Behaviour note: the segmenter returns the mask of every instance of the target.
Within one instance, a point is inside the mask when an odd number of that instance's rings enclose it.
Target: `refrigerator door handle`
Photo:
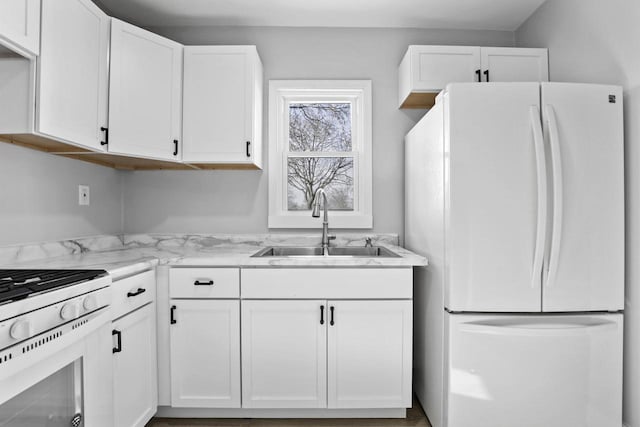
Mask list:
[[[554,284],[558,267],[563,224],[563,175],[559,133],[555,111],[551,105],[545,105],[545,111],[548,124],[550,146],[551,150],[552,165],[554,188],[553,195],[553,225],[549,264],[545,286],[550,287]]]
[[[559,319],[558,323],[541,322],[539,323],[535,321],[531,323],[521,322],[508,323],[504,322],[472,322],[461,324],[459,331],[464,332],[478,334],[508,336],[537,336],[542,337],[547,336],[577,336],[616,329],[618,326],[615,322],[602,320],[597,321],[577,322],[563,322]]]
[[[546,160],[544,145],[544,139],[540,111],[539,106],[531,106],[530,111],[530,118],[533,134],[536,159],[537,187],[538,193],[537,208],[537,226],[535,247],[531,283],[531,287],[535,288],[541,285],[542,269],[545,250],[545,242],[547,231],[547,183]]]

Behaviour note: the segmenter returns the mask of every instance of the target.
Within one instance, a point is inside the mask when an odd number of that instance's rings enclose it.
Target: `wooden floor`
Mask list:
[[[309,427],[313,426],[324,427],[431,427],[419,403],[414,400],[413,408],[407,410],[407,419],[165,419],[155,418],[145,427],[258,427]]]

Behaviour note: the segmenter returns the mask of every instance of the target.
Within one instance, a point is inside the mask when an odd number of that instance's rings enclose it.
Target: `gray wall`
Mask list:
[[[513,46],[513,32],[428,30],[292,28],[162,27],[151,30],[188,45],[205,44],[256,44],[265,69],[265,95],[269,79],[371,79],[373,83],[373,113],[374,231],[403,234],[403,137],[425,111],[401,111],[397,109],[397,67],[409,44],[459,44]],[[204,171],[200,172],[130,172],[125,177],[124,197],[125,217],[124,228],[126,232],[217,232],[224,233],[267,232],[268,200],[267,166],[263,172]],[[266,145],[268,132],[266,120],[268,113],[265,100],[265,119],[264,134]]]
[[[640,427],[640,317],[640,265],[637,261],[640,256],[640,188],[639,184],[640,148],[640,58],[638,52],[640,36],[640,2],[625,0],[548,0],[516,33],[517,46],[547,46],[550,50],[550,70],[552,80],[614,84],[624,85],[625,106],[626,194],[627,234],[626,303],[624,415],[625,421],[629,426]]]
[[[122,175],[119,171],[75,160],[68,159],[0,142],[0,175],[2,179],[0,186],[0,246],[21,243],[70,238],[102,234],[112,234],[122,232]],[[78,184],[89,184],[91,192],[91,206],[78,206]]]

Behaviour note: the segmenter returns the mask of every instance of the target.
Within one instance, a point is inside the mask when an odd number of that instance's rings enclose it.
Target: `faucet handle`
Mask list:
[[[330,240],[334,240],[338,237],[335,235],[328,235],[327,238],[330,242]]]

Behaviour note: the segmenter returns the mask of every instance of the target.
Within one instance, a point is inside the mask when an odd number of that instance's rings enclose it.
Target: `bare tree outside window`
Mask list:
[[[327,192],[329,208],[333,210],[354,210],[354,161],[352,152],[351,121],[351,103],[291,103],[289,109],[289,153],[288,164],[287,176],[288,188],[287,193],[289,210],[310,210],[317,190],[323,188]],[[306,157],[307,153],[315,155]]]

